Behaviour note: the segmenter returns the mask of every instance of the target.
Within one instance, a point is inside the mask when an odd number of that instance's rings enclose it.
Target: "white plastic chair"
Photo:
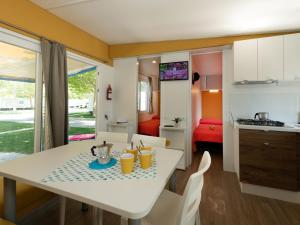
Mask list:
[[[165,148],[166,146],[166,138],[162,137],[149,136],[147,135],[133,134],[131,141],[133,142],[134,146],[139,145],[140,145],[140,140],[146,145],[148,145],[156,147],[160,147]]]
[[[96,142],[98,143],[102,143],[104,141],[111,143],[127,143],[128,141],[128,133],[124,133],[108,132],[98,132],[96,138]]]
[[[191,175],[186,186],[183,196],[181,196],[175,193],[165,190],[162,193],[154,206],[151,211],[146,217],[142,219],[142,225],[200,225],[199,207],[201,199],[201,194],[204,182],[204,174],[209,168],[211,163],[211,159],[210,154],[206,151],[203,155],[202,159],[197,172]],[[126,218],[122,218],[121,223],[123,225],[129,224]]]

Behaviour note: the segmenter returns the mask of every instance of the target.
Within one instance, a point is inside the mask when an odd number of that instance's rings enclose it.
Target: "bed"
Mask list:
[[[199,142],[221,143],[223,142],[223,135],[222,128],[223,124],[221,120],[217,119],[200,119],[198,127],[194,130],[193,135],[193,141],[194,143]]]
[[[152,117],[152,119],[146,121],[142,121],[138,123],[138,133],[140,134],[152,136],[157,136],[158,138],[159,134],[160,118],[160,117],[156,115]]]

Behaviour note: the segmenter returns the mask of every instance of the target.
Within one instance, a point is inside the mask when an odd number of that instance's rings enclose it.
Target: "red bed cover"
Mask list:
[[[154,117],[150,120],[144,121],[138,123],[138,130],[139,134],[147,135],[152,136],[159,136],[159,131],[160,121],[159,117]]]
[[[201,119],[199,124],[197,128],[194,130],[193,135],[193,142],[201,141],[203,142],[207,142],[222,143],[223,141],[222,123],[223,122],[219,120],[205,119]]]

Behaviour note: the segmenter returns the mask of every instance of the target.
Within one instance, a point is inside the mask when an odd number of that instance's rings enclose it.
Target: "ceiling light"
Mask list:
[[[154,60],[151,62],[154,64],[157,62]]]
[[[220,90],[212,89],[208,91],[210,92],[208,93],[218,93],[219,91]]]

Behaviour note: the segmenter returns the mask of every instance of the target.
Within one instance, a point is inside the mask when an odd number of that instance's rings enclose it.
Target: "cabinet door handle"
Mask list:
[[[267,142],[264,143],[265,146],[269,146],[270,144]]]

